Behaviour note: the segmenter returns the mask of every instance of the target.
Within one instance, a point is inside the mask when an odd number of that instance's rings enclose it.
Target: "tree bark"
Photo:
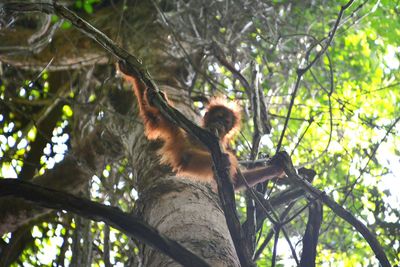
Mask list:
[[[211,189],[210,185],[196,183],[187,179],[172,176],[169,167],[160,165],[156,152],[160,142],[149,142],[143,134],[144,130],[140,118],[136,118],[135,123],[127,124],[120,123],[115,119],[113,120],[115,133],[130,133],[126,135],[120,134],[121,142],[133,167],[139,196],[135,212],[148,223],[167,236],[177,241],[205,260],[212,266],[240,266],[219,201],[218,195]],[[147,246],[141,246],[144,266],[180,266],[167,256]],[[182,102],[178,102],[177,94],[180,90],[165,86],[172,98],[176,100],[174,104],[182,110],[189,112],[190,108],[186,104],[188,100],[181,96]],[[190,117],[195,118],[195,114],[185,113]]]
[[[149,189],[140,201],[142,209],[140,211],[144,219],[151,225],[157,228],[160,232],[177,241],[204,259],[212,266],[240,266],[225,220],[219,201],[218,195],[213,191],[209,185],[198,184],[185,179],[174,177],[167,177],[160,180]],[[168,257],[148,247],[144,247],[143,252],[144,266],[177,266],[179,265]]]

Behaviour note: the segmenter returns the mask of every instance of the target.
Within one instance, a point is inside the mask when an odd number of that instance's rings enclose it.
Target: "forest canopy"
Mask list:
[[[61,5],[38,1],[8,1],[0,6],[0,230],[0,266],[156,266],[158,252],[166,266],[173,266],[178,254],[203,266],[200,258],[212,266],[216,257],[231,260],[240,266],[292,266],[395,266],[400,265],[400,156],[400,2],[387,0],[343,1],[180,0],[174,1],[65,0]],[[138,116],[136,99],[129,85],[117,74],[116,63],[124,59],[152,86],[165,92],[184,118],[168,109],[175,124],[195,135],[202,142],[205,136],[183,118],[198,125],[211,96],[223,96],[238,103],[242,109],[241,132],[229,145],[243,170],[265,165],[279,152],[286,151],[289,158],[285,178],[261,183],[253,188],[232,193],[225,185],[226,181],[216,169],[217,187],[175,177],[168,166],[160,164],[157,152],[160,141],[149,142],[144,135],[142,119]],[[203,224],[192,216],[215,223],[215,234],[207,233]],[[219,150],[210,145],[213,156]]]

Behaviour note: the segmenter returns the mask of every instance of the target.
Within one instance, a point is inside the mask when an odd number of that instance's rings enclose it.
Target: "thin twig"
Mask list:
[[[351,6],[354,0],[350,0],[346,5],[342,6],[337,18],[335,24],[333,28],[329,33],[329,37],[327,41],[325,46],[321,49],[314,58],[308,65],[303,68],[299,67],[297,70],[297,79],[292,93],[288,111],[285,121],[283,129],[279,139],[276,152],[280,151],[285,133],[287,128],[291,113],[294,103],[300,84],[300,82],[303,76],[316,62],[319,58],[323,55],[330,45],[337,30],[341,19],[345,10]]]

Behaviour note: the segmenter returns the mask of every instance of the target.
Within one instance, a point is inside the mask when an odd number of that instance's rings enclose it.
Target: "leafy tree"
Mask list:
[[[0,177],[0,185],[0,231],[3,235],[0,248],[0,266],[166,266],[180,264],[196,266],[251,266],[253,261],[259,266],[304,266],[323,265],[366,266],[400,264],[399,190],[394,186],[399,173],[400,112],[399,67],[399,6],[397,1],[231,1],[104,1],[63,1],[64,6],[35,2],[8,2],[0,5],[0,165]],[[131,89],[116,75],[114,62],[125,60],[146,79],[164,91],[189,121],[166,109],[176,123],[198,137],[216,155],[220,152],[210,136],[189,122],[198,122],[207,99],[214,94],[238,100],[243,108],[242,131],[232,146],[244,169],[264,164],[270,156],[278,155],[285,165],[287,177],[231,195],[228,186],[219,187],[219,195],[208,185],[175,177],[168,167],[159,164],[156,152],[161,143],[146,141]],[[221,185],[227,182],[222,172],[217,171],[216,178]],[[162,109],[165,103],[159,98],[156,102]],[[284,157],[277,151],[287,151],[290,157]]]

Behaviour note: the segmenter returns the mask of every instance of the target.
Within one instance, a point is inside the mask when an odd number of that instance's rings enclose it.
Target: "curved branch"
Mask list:
[[[53,169],[46,171],[43,175],[35,177],[32,182],[38,185],[42,185],[51,186],[53,189],[62,190],[66,192],[74,193],[78,192],[91,176],[88,171],[88,168],[74,157],[69,155],[63,159],[60,163],[56,164]],[[20,199],[16,199],[11,197],[0,198],[0,209],[1,213],[0,220],[0,235],[4,234],[8,232],[14,231],[19,227],[50,212],[48,211],[50,210],[35,206],[31,203]]]
[[[185,248],[177,242],[166,237],[161,234],[155,229],[145,223],[133,215],[127,214],[115,207],[108,206],[98,203],[66,193],[50,189],[19,180],[13,179],[2,179],[0,182],[0,196],[12,196],[22,198],[26,200],[32,201],[43,207],[52,209],[65,210],[72,212],[95,221],[102,221],[111,226],[122,231],[128,235],[139,239],[145,243],[161,251],[169,256],[179,263],[185,266],[209,266],[205,261]]]

